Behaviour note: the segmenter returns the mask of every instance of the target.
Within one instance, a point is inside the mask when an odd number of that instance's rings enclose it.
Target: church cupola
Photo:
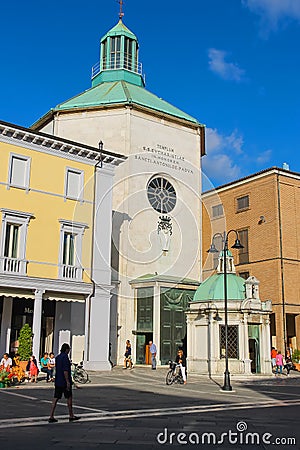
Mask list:
[[[101,40],[100,57],[100,62],[93,66],[92,71],[92,86],[95,86],[103,82],[113,82],[123,80],[139,86],[144,86],[144,80],[142,74],[142,66],[138,59],[138,41],[136,37],[124,24],[122,20],[123,15],[122,10],[120,10],[119,21]]]

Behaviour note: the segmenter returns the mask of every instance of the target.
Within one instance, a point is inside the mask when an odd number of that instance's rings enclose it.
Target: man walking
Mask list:
[[[70,347],[68,343],[64,343],[61,348],[60,354],[55,358],[56,373],[55,378],[55,385],[54,398],[52,403],[52,407],[49,419],[48,420],[49,423],[54,423],[58,421],[58,420],[54,418],[54,413],[58,400],[62,398],[62,393],[64,396],[67,400],[67,404],[69,412],[69,421],[72,422],[80,419],[80,417],[75,416],[73,412],[72,399],[72,388],[71,367],[71,363],[68,355],[70,351]]]
[[[151,341],[149,341],[149,350],[151,354],[151,358],[152,370],[156,370],[156,359],[157,349],[155,344]]]

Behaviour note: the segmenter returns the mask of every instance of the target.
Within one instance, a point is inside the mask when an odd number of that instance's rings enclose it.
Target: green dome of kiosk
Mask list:
[[[198,288],[194,295],[193,300],[194,302],[201,301],[225,301],[224,292],[224,253],[222,250],[219,255],[219,261],[217,271],[217,273],[206,279]],[[228,249],[226,259],[226,264],[227,272],[226,276],[227,284],[227,300],[245,300],[245,280],[242,278],[236,275],[232,254]]]
[[[198,288],[193,298],[193,301],[207,301],[211,300],[216,301],[224,301],[224,274],[214,274],[203,282]],[[245,290],[244,279],[234,274],[227,274],[227,300],[239,300],[243,301],[245,298]]]

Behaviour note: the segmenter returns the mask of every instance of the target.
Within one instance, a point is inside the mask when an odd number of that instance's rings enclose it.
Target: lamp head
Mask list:
[[[208,251],[207,249],[207,253],[219,253],[219,252],[216,248],[214,243],[212,243],[209,249]]]
[[[238,238],[236,239],[234,244],[231,248],[237,249],[241,249],[245,247],[241,244],[241,243],[239,239]]]
[[[212,318],[216,321],[222,321],[222,319],[219,314],[218,311],[216,311],[215,316]]]

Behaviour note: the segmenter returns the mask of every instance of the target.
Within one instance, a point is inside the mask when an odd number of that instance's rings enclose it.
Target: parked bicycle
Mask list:
[[[71,372],[74,383],[75,382],[82,384],[86,384],[89,380],[88,374],[83,367],[83,363],[82,361],[78,364],[72,362],[72,368]]]
[[[180,365],[173,361],[169,361],[169,368],[170,368],[166,376],[166,383],[167,385],[171,385],[174,383],[182,384],[184,383],[181,372],[180,367]]]

